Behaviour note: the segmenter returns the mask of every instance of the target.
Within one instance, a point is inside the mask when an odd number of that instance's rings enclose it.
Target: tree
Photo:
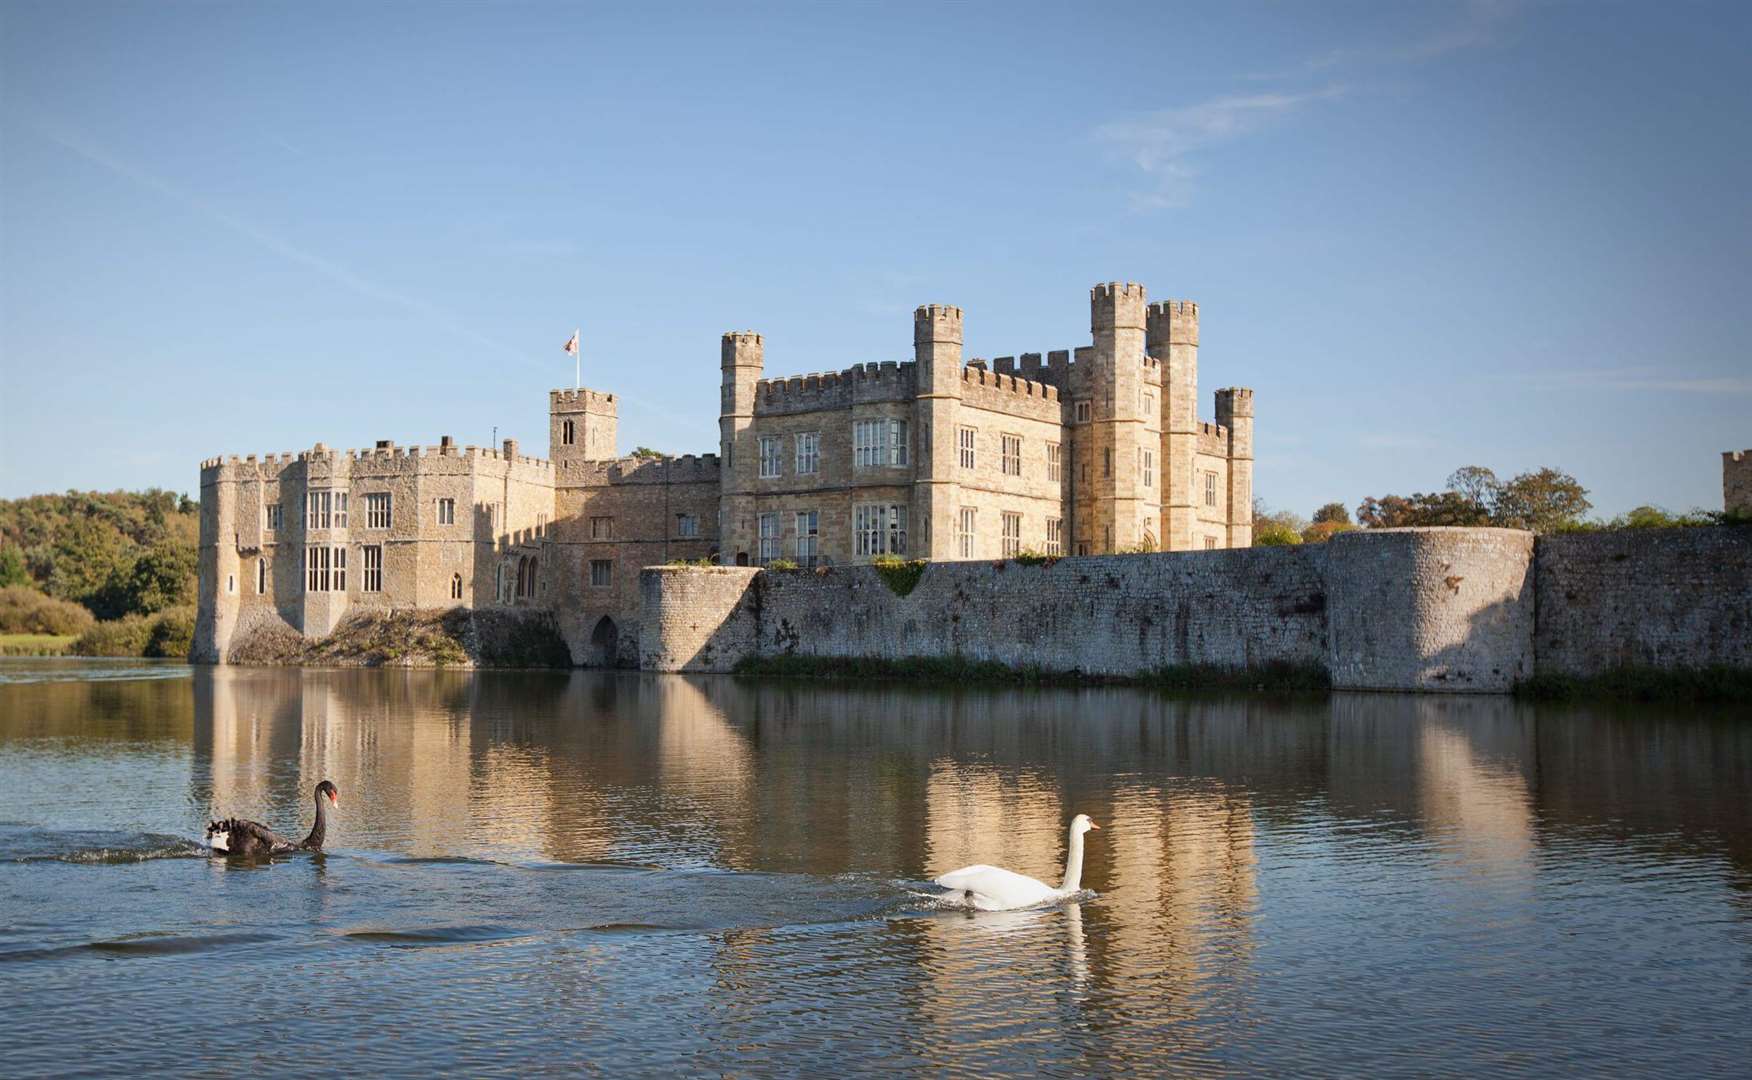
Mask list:
[[[139,555],[124,580],[118,583],[122,610],[131,613],[150,614],[194,601],[197,555],[195,549],[160,542]]]
[[[1458,492],[1414,493],[1410,498],[1392,495],[1366,498],[1358,507],[1357,522],[1368,528],[1393,528],[1423,526],[1478,526],[1491,524],[1489,511]]]
[[[21,549],[13,545],[0,546],[0,589],[16,586],[29,586],[33,583],[25,562]]]
[[[652,458],[659,459],[667,457],[664,453],[645,446],[639,446],[633,450],[631,456],[637,458]]]
[[[1534,472],[1520,474],[1501,488],[1494,507],[1492,523],[1505,527],[1520,528],[1543,534],[1574,524],[1591,508],[1586,491],[1574,477],[1559,470],[1546,467]]]
[[[1488,513],[1493,510],[1502,490],[1502,485],[1492,470],[1486,467],[1469,465],[1459,468],[1449,476],[1445,486],[1449,491],[1457,493]]]
[[[1334,524],[1348,525],[1352,523],[1351,517],[1343,502],[1332,502],[1323,505],[1315,511],[1311,519],[1313,524],[1336,523]]]
[[[1301,544],[1303,540],[1300,532],[1281,522],[1269,521],[1263,525],[1256,524],[1253,534],[1253,546],[1284,546]]]
[[[1324,542],[1338,533],[1356,530],[1356,526],[1348,522],[1328,521],[1317,520],[1301,531],[1301,536],[1304,542],[1313,543]]]

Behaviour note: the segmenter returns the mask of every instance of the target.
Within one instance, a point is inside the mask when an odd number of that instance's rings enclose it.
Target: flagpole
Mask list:
[[[581,390],[581,326],[575,330],[574,338],[575,380],[575,391]]]

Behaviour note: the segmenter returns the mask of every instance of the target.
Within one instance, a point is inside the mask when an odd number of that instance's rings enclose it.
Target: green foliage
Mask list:
[[[199,505],[185,497],[155,489],[144,492],[72,492],[0,501],[0,581],[16,585],[19,560],[30,584],[57,598],[81,603],[101,618],[148,613],[188,602],[194,596]]]
[[[144,655],[151,657],[186,659],[192,650],[196,613],[193,605],[164,609],[148,619],[149,629]]]
[[[70,649],[75,655],[103,657],[142,657],[152,634],[147,616],[129,615],[122,618],[99,623],[79,637]]]
[[[1144,554],[1155,553],[1157,549],[1155,547],[1142,543],[1134,544],[1117,547],[1113,553],[1116,554]]]
[[[1317,520],[1301,532],[1302,541],[1309,543],[1319,543],[1327,541],[1334,535],[1344,532],[1354,531],[1358,527],[1348,522],[1342,522],[1329,520],[1321,521]]]
[[[1504,483],[1490,469],[1478,466],[1465,466],[1450,474],[1447,491],[1365,499],[1358,507],[1357,520],[1368,528],[1385,528],[1423,526],[1493,526],[1524,529],[1543,534],[1573,528],[1591,507],[1586,491],[1572,475],[1548,467],[1519,475]]]
[[[1253,534],[1252,546],[1283,546],[1298,545],[1303,542],[1302,534],[1289,524],[1280,522],[1269,522],[1261,526],[1256,522]]]
[[[765,565],[766,570],[778,572],[791,572],[799,569],[799,564],[792,560],[783,558],[777,558],[768,561]]]
[[[928,563],[923,559],[908,561],[896,555],[884,555],[873,558],[872,565],[894,594],[901,597],[907,596],[917,585]]]
[[[702,557],[695,559],[679,558],[671,559],[667,565],[678,567],[709,567],[717,565],[710,557]]]
[[[57,656],[67,654],[76,637],[69,635],[32,634],[0,634],[0,656]]]
[[[96,621],[87,609],[77,604],[49,597],[32,588],[15,586],[0,589],[0,634],[79,635],[92,628]]]
[[[1033,549],[1024,549],[1010,561],[1029,566],[1050,566],[1058,561],[1059,556],[1048,555]]]
[[[21,549],[14,545],[2,545],[0,549],[0,588],[7,588],[30,585],[32,581]]]
[[[1752,670],[1719,666],[1672,670],[1636,667],[1617,668],[1589,678],[1538,676],[1517,684],[1515,692],[1518,696],[1540,700],[1612,699],[1629,701],[1716,702],[1752,702]]]
[[[654,459],[662,459],[668,456],[662,452],[645,446],[639,446],[632,451],[630,456],[637,458]]]
[[[1311,520],[1314,525],[1331,524],[1348,525],[1352,524],[1350,515],[1344,504],[1340,502],[1333,502],[1323,505],[1314,512]]]

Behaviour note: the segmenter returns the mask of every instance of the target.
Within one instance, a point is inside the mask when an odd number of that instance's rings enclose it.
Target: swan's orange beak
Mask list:
[[[338,808],[338,793],[331,793],[330,795],[331,805]]]
[[[1090,821],[1089,825],[1090,829],[1094,830],[1099,831],[1101,827],[1097,824],[1092,821]]]

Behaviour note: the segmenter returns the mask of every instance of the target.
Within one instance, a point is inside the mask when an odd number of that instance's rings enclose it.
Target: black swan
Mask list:
[[[327,823],[327,813],[330,806],[338,807],[338,791],[332,782],[325,780],[315,787],[316,818],[309,835],[301,842],[294,842],[278,835],[257,822],[234,818],[211,821],[205,832],[213,853],[235,856],[277,855],[299,851],[320,852],[325,838]]]

